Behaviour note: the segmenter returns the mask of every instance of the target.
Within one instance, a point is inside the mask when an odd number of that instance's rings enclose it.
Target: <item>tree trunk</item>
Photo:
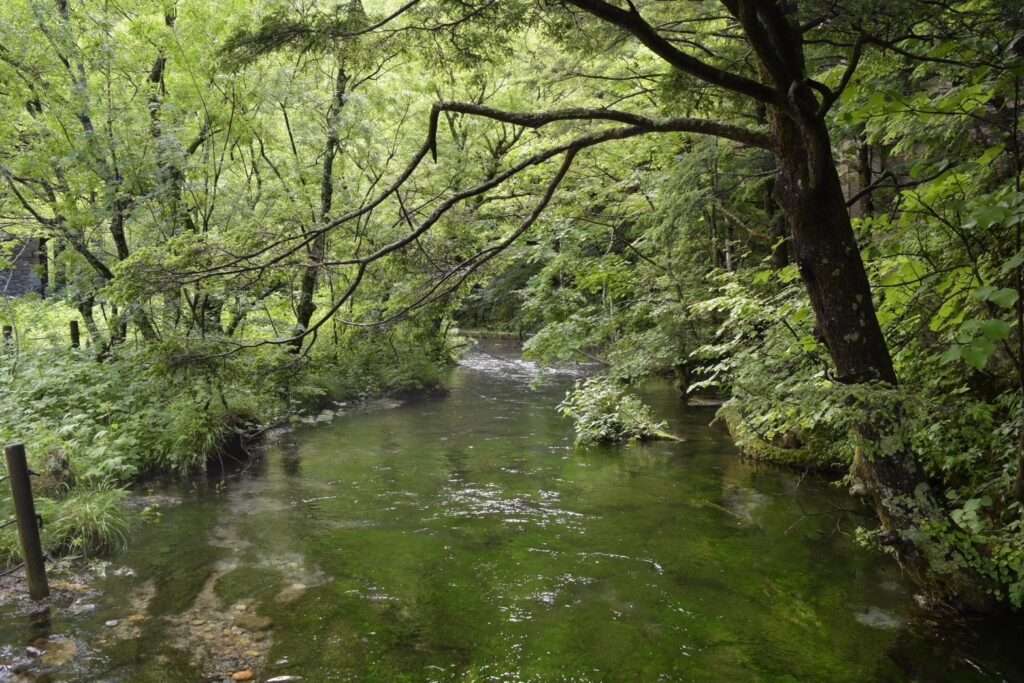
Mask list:
[[[94,303],[94,299],[91,295],[77,303],[77,308],[84,322],[93,346],[98,349],[103,347],[105,342],[101,334],[93,313]]]
[[[864,191],[871,187],[874,180],[873,176],[872,159],[872,151],[869,143],[861,139],[858,144],[858,163],[859,191]],[[869,217],[873,215],[875,211],[873,195],[872,191],[867,191],[859,202],[860,217]]]
[[[60,239],[53,239],[53,257],[52,261],[53,279],[53,290],[59,293],[63,292],[67,284],[67,270],[62,258],[65,247],[64,241]]]
[[[39,238],[37,245],[37,259],[39,272],[40,286],[40,296],[45,299],[46,298],[49,285],[49,273],[48,238]]]
[[[320,205],[319,218],[322,224],[327,221],[332,210],[333,200],[333,167],[340,145],[339,131],[340,119],[349,78],[343,64],[339,64],[335,81],[335,86],[332,100],[328,113],[327,129],[328,133],[323,156],[320,190]],[[308,261],[303,271],[301,280],[299,300],[296,311],[296,322],[299,333],[307,330],[316,307],[314,299],[326,251],[326,232],[322,231],[315,236],[308,249]],[[292,344],[295,351],[300,351],[304,340],[300,338]]]
[[[877,318],[869,282],[853,229],[842,186],[832,155],[828,131],[823,121],[796,124],[790,114],[779,112],[771,123],[777,143],[779,168],[775,191],[790,228],[796,261],[815,313],[817,330],[835,365],[836,381],[846,384],[878,382],[896,386],[897,378],[889,351]],[[883,542],[894,552],[902,567],[920,585],[944,599],[955,598],[967,606],[980,607],[990,604],[982,590],[982,580],[964,569],[937,573],[933,553],[937,551],[921,530],[931,521],[945,522],[947,514],[928,487],[926,476],[907,445],[885,453],[876,448],[887,428],[895,429],[902,418],[897,406],[887,414],[874,414],[856,429],[872,453],[858,449],[850,472],[872,502],[881,523]]]
[[[771,260],[772,267],[777,270],[784,268],[790,264],[790,241],[787,229],[785,216],[779,210],[774,197],[774,182],[772,182],[766,190],[765,205],[765,211],[768,217],[770,238],[772,243]]]
[[[807,156],[800,139],[783,135],[780,141],[780,169],[775,191],[788,222],[793,239],[796,261],[811,300],[820,334],[824,339],[836,367],[838,381],[848,383],[878,380],[895,385],[897,381],[891,358],[876,316],[870,287],[848,213],[839,177],[833,164],[824,168],[816,181],[812,180],[808,171]]]

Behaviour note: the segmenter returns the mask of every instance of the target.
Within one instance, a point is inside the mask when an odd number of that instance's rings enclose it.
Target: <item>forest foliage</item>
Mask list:
[[[862,538],[892,553],[939,601],[1024,606],[1024,209],[1022,132],[1024,14],[1011,0],[822,2],[529,0],[380,2],[125,0],[10,0],[0,8],[0,230],[9,237],[41,239],[38,261],[47,299],[0,303],[0,316],[17,334],[2,358],[0,436],[28,442],[31,453],[70,461],[76,492],[101,495],[152,473],[195,470],[230,431],[271,421],[327,394],[376,391],[436,383],[458,327],[512,330],[526,337],[525,353],[546,362],[578,360],[602,365],[605,376],[578,386],[563,405],[584,441],[640,436],[661,428],[629,390],[655,375],[672,377],[684,396],[711,391],[729,399],[722,413],[746,453],[788,465],[836,471],[879,512],[880,526]],[[81,320],[89,346],[69,353],[64,327],[72,317]],[[103,546],[85,531],[55,545]]]

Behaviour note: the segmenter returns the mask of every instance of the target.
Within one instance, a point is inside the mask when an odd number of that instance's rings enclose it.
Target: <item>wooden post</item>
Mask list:
[[[70,330],[71,346],[74,350],[80,348],[80,334],[79,323],[77,319],[70,321]]]
[[[30,597],[34,600],[41,600],[49,595],[49,590],[32,492],[24,445],[20,444],[6,446],[5,452],[8,474],[10,481],[18,528],[28,581]]]

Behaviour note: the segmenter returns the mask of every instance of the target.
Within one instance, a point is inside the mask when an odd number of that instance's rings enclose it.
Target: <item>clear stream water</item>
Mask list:
[[[724,433],[708,427],[713,409],[682,407],[669,387],[653,386],[645,396],[686,442],[574,450],[571,425],[554,411],[575,373],[543,371],[518,359],[514,348],[493,344],[471,354],[450,376],[450,395],[349,414],[285,434],[271,443],[260,465],[238,476],[179,493],[185,499],[133,533],[129,550],[115,558],[97,594],[56,613],[45,631],[56,654],[35,665],[33,679],[0,672],[0,680],[75,681],[200,681],[252,665],[256,680],[351,681],[1024,681],[1021,631],[936,628],[923,620],[893,563],[855,546],[851,532],[865,520],[858,503],[822,481],[741,461]],[[2,614],[0,658],[16,656],[41,633],[28,617]]]

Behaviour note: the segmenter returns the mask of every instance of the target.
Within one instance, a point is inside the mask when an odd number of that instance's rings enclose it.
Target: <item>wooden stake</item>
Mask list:
[[[49,590],[32,492],[25,450],[23,444],[16,444],[5,447],[5,454],[20,539],[28,581],[30,597],[34,600],[40,600],[49,596]]]

